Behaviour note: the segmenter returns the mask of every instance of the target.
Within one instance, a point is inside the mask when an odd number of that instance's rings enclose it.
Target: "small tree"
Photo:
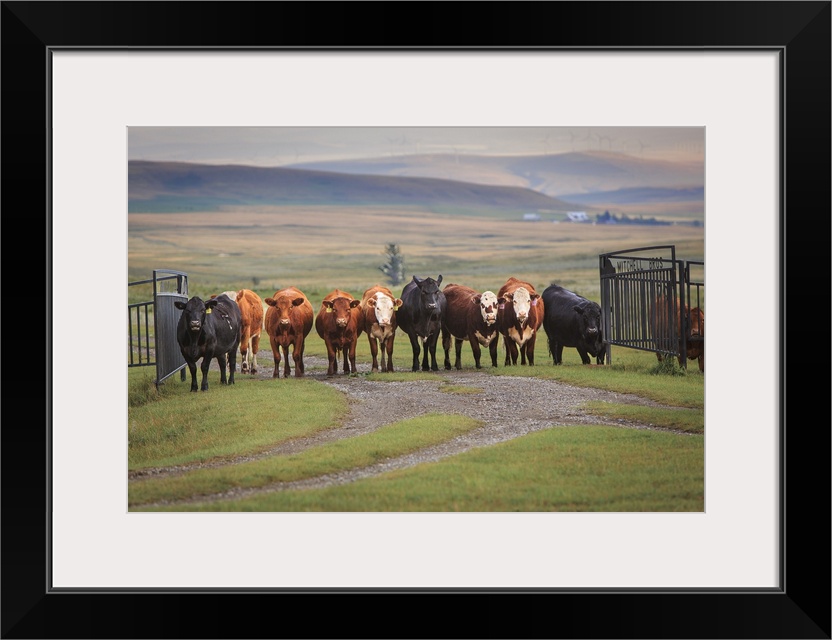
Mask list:
[[[388,243],[385,247],[384,254],[386,258],[386,262],[378,267],[381,272],[385,274],[391,285],[395,286],[400,284],[405,280],[404,271],[404,258],[398,245],[393,243]]]

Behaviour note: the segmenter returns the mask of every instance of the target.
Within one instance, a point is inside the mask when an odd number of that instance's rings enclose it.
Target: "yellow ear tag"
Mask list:
[[[207,308],[209,309],[206,309],[206,314],[208,314],[212,313],[212,309],[211,308]]]
[[[394,306],[394,311],[398,311],[399,310],[399,306]]]
[[[332,308],[327,307],[326,309],[326,313],[330,313],[332,312]]]

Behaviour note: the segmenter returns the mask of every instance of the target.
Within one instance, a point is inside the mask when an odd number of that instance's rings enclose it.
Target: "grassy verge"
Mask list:
[[[480,422],[464,417],[432,414],[398,422],[382,427],[370,434],[334,441],[297,454],[276,457],[215,469],[196,470],[180,476],[148,479],[131,483],[129,489],[129,504],[132,506],[162,501],[179,500],[196,496],[213,494],[237,488],[255,488],[278,482],[287,482],[311,478],[349,469],[366,467],[386,459],[403,455],[450,439],[480,426]]]
[[[339,486],[320,489],[266,493],[244,499],[161,508],[169,511],[376,512],[404,511],[423,512],[548,512],[552,511],[641,512],[701,512],[704,507],[704,439],[700,436],[681,436],[664,432],[624,430],[606,427],[561,427],[530,434],[512,441],[468,452],[448,459]]]
[[[219,372],[209,372],[210,392],[191,393],[187,383],[162,385],[162,396],[156,398],[149,396],[147,401],[129,409],[128,464],[130,470],[208,461],[228,456],[255,453],[289,439],[314,433],[335,426],[348,411],[347,401],[340,392],[322,383],[306,379],[257,380],[238,376],[233,386],[219,385]],[[140,376],[135,386],[144,390],[146,381]]]

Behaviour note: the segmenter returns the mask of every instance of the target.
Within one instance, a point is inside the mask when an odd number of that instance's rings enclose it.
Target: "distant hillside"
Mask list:
[[[483,156],[462,154],[404,155],[383,158],[296,164],[292,167],[353,174],[410,177],[431,177],[493,185],[524,187],[550,196],[568,200],[567,194],[617,191],[625,189],[650,188],[690,189],[704,186],[704,165],[700,163],[688,163],[648,160],[627,154],[604,151],[589,151],[559,154],[524,156]]]
[[[319,204],[324,205],[417,205],[430,210],[498,209],[507,212],[543,211],[562,212],[574,209],[574,205],[533,190],[516,186],[498,186],[427,177],[407,177],[376,175],[360,175],[294,168],[266,168],[238,165],[210,165],[174,162],[129,161],[128,212],[157,212],[210,211],[230,206]]]

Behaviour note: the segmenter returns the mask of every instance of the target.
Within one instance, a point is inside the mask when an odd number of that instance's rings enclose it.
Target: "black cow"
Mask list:
[[[419,371],[420,338],[423,342],[424,350],[421,368],[424,371],[438,371],[436,356],[437,341],[445,319],[447,301],[439,286],[443,280],[440,274],[436,280],[430,277],[421,279],[414,275],[411,281],[404,288],[400,297],[402,304],[396,313],[397,324],[410,338],[413,354],[412,371]],[[428,366],[428,354],[430,354],[430,366]]]
[[[214,298],[204,301],[198,297],[193,297],[186,303],[177,300],[174,305],[182,311],[177,328],[177,338],[181,352],[188,366],[191,376],[191,392],[197,392],[196,363],[202,357],[201,367],[202,375],[201,391],[208,391],[208,381],[207,376],[212,358],[216,358],[220,369],[220,380],[222,384],[234,384],[234,375],[236,367],[236,355],[240,340],[241,313],[237,303],[224,293]],[[230,373],[226,375],[226,365]]]
[[[600,305],[556,284],[552,284],[543,291],[542,296],[545,310],[543,326],[548,338],[549,350],[556,366],[562,364],[562,352],[564,347],[575,347],[582,358],[582,364],[591,364],[590,356],[596,357],[597,364],[604,364],[606,354],[603,341]]]

